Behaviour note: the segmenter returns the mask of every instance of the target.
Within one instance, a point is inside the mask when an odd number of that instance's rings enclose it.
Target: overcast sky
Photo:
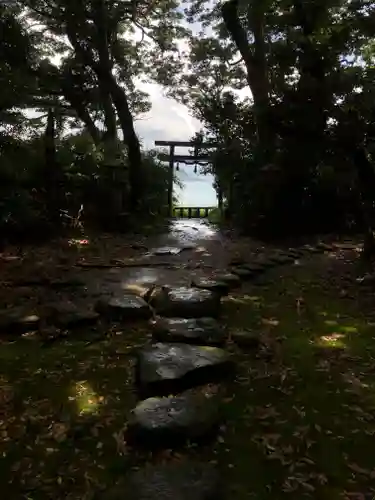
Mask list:
[[[154,140],[178,140],[183,141],[190,140],[193,135],[200,129],[200,123],[189,115],[187,108],[173,100],[169,99],[164,96],[162,87],[155,84],[150,84],[146,86],[142,85],[149,94],[152,105],[150,112],[143,116],[140,120],[136,121],[136,129],[146,149],[154,148]],[[175,193],[179,198],[179,203],[184,206],[217,206],[216,193],[212,186],[213,179],[211,175],[194,174],[194,166],[180,165],[178,175],[184,184],[184,188],[181,190],[175,185]],[[186,154],[190,151],[186,148],[177,148],[176,154]]]

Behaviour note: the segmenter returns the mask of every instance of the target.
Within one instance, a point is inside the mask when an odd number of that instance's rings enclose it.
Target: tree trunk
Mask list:
[[[45,196],[48,213],[48,215],[55,227],[61,224],[60,210],[62,207],[60,202],[61,200],[61,177],[56,156],[55,131],[55,120],[54,111],[50,108],[48,111],[47,123],[44,137],[45,151]]]
[[[364,245],[363,251],[364,257],[371,259],[375,256],[374,220],[375,190],[375,172],[373,166],[370,162],[363,147],[356,147],[352,152],[351,158],[352,157],[357,170],[357,174],[362,203],[363,213],[363,218],[365,226]]]
[[[97,36],[95,42],[95,48],[99,54],[99,62],[95,61],[92,50],[81,44],[77,36],[79,30],[74,11],[67,11],[68,19],[66,27],[66,32],[70,42],[74,48],[78,57],[95,72],[102,90],[110,95],[117,113],[123,135],[123,140],[128,150],[129,168],[129,178],[130,190],[129,209],[136,210],[140,205],[142,193],[142,160],[140,144],[134,128],[134,123],[125,92],[123,88],[118,84],[112,72],[112,62],[110,58],[108,43],[108,38],[110,31],[107,25],[107,13],[104,1],[99,1],[97,5],[97,10],[95,19],[95,23],[97,30]]]
[[[254,112],[256,120],[258,143],[262,156],[263,163],[268,163],[271,159],[271,147],[273,147],[272,132],[270,125],[269,81],[268,80],[265,45],[264,34],[264,11],[259,0],[252,0],[248,9],[248,19],[249,27],[252,31],[254,36],[254,50],[251,49],[248,42],[246,31],[241,24],[238,14],[238,0],[229,0],[222,5],[221,9],[224,22],[231,37],[242,57],[246,67],[247,73],[247,80],[253,96],[254,104]]]
[[[140,144],[134,128],[134,123],[125,92],[123,88],[118,84],[112,72],[112,65],[109,49],[109,37],[112,35],[108,25],[107,9],[104,0],[97,0],[97,7],[95,21],[97,32],[97,46],[99,54],[99,64],[93,68],[97,75],[100,82],[101,91],[105,98],[104,103],[106,108],[107,130],[113,129],[117,125],[113,121],[113,117],[111,111],[113,111],[112,100],[116,110],[123,136],[123,140],[127,148],[129,164],[130,206],[130,210],[138,210],[141,200],[141,192],[142,182],[141,178],[142,160]]]
[[[140,205],[142,194],[142,159],[140,143],[135,131],[133,118],[130,110],[124,90],[119,85],[112,74],[102,74],[101,77],[110,91],[116,110],[119,120],[124,142],[127,147],[129,163],[130,203],[130,209],[137,211]]]
[[[76,113],[78,117],[84,124],[87,131],[90,135],[95,145],[99,145],[101,141],[101,133],[95,124],[83,102],[81,97],[74,88],[70,85],[69,80],[70,76],[68,72],[62,75],[61,83],[63,94],[66,99],[70,104]]]

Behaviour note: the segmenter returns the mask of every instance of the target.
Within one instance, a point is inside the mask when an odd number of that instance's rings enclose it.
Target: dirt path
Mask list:
[[[3,255],[0,299],[7,311],[1,311],[0,387],[1,483],[7,498],[44,499],[138,498],[147,500],[228,498],[233,499],[318,498],[362,500],[375,492],[372,450],[366,444],[375,431],[373,394],[374,322],[371,293],[364,292],[356,282],[356,245],[306,247],[293,250],[266,248],[253,241],[231,241],[200,221],[176,221],[171,233],[149,238],[105,238],[59,242],[55,245]]]

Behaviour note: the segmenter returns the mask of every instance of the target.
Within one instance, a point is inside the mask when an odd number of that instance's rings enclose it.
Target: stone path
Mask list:
[[[137,355],[135,381],[141,399],[131,414],[127,430],[127,442],[133,446],[145,448],[149,450],[179,448],[190,442],[200,443],[201,439],[214,436],[222,421],[220,392],[212,394],[206,384],[219,382],[224,385],[226,378],[234,373],[235,361],[224,349],[229,334],[220,322],[221,297],[241,285],[241,281],[257,279],[272,268],[290,263],[308,254],[330,250],[329,246],[319,245],[315,247],[303,247],[269,255],[260,254],[250,262],[231,262],[228,270],[213,273],[211,277],[191,279],[191,287],[155,287],[145,296],[154,313],[154,318],[151,324],[152,342],[142,348]],[[211,465],[191,463],[184,460],[178,462],[149,466],[130,474],[121,484],[108,494],[110,499],[131,498],[154,500],[168,499],[181,500],[194,498],[203,499],[225,498],[225,491],[220,483],[220,476]],[[259,342],[250,332],[236,332],[231,339],[243,348],[258,348]],[[181,253],[172,250],[169,255],[177,255]]]
[[[81,284],[87,292],[82,308],[75,303],[65,303],[61,306],[52,305],[43,318],[23,308],[0,312],[0,331],[21,332],[43,320],[55,326],[73,326],[94,323],[100,318],[125,324],[137,320],[149,320],[151,341],[136,353],[134,379],[139,401],[131,413],[125,437],[128,445],[148,450],[182,448],[188,443],[201,441],[214,436],[222,422],[222,388],[235,373],[235,361],[225,348],[230,333],[220,322],[221,298],[240,286],[243,281],[257,281],[272,268],[285,265],[312,253],[328,251],[333,248],[323,244],[281,251],[259,252],[248,260],[239,258],[228,263],[225,249],[217,232],[201,222],[178,222],[170,235],[161,239],[141,258],[142,262],[129,278],[129,268],[119,281],[119,273],[113,273],[116,279],[108,279],[110,266],[101,265],[107,277],[105,281],[98,278],[88,280],[83,272]],[[211,465],[182,461],[145,467],[120,480],[119,484],[101,498],[116,499],[132,498],[142,500],[172,500],[224,498],[225,494],[219,480],[219,475]],[[251,332],[234,332],[231,337],[242,349],[257,348],[260,344]],[[161,255],[165,261],[159,275],[155,259]],[[67,282],[60,280],[56,287],[73,286]],[[116,269],[121,271],[123,263],[118,263]],[[201,273],[210,268],[210,276]]]

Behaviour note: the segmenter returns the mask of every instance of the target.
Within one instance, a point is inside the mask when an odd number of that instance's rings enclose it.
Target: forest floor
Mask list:
[[[357,248],[354,243],[322,254],[306,256],[292,263],[269,270],[259,281],[246,283],[223,299],[222,321],[229,329],[228,348],[236,359],[238,369],[236,379],[230,382],[225,403],[226,419],[215,442],[202,447],[192,445],[181,451],[139,452],[127,446],[124,436],[128,416],[136,401],[133,385],[133,350],[151,339],[146,321],[124,325],[101,322],[72,331],[62,338],[53,338],[50,325],[43,325],[23,336],[2,335],[0,347],[0,485],[6,499],[90,499],[109,487],[132,468],[147,462],[180,461],[186,455],[217,464],[228,489],[230,500],[267,500],[312,498],[326,500],[366,500],[375,497],[374,439],[375,435],[375,319],[374,292],[370,285],[361,284],[356,280],[361,272]],[[51,302],[86,301],[100,295],[102,288],[136,280],[134,272],[124,280],[123,268],[87,269],[74,266],[83,259],[92,262],[137,262],[147,238],[135,242],[121,237],[102,237],[95,240],[62,241],[43,247],[10,250],[1,256],[0,302],[2,307],[39,307]],[[247,239],[239,241],[209,240],[203,249],[153,261],[157,279],[182,284],[195,272],[209,274],[216,268],[225,268],[231,257],[241,254],[250,262],[260,245]],[[261,349],[242,351],[230,339],[234,332],[246,329],[259,336]],[[52,287],[55,280],[80,278],[84,276],[90,292],[84,296],[75,289],[69,290]],[[103,273],[112,275],[111,280],[102,280]]]

